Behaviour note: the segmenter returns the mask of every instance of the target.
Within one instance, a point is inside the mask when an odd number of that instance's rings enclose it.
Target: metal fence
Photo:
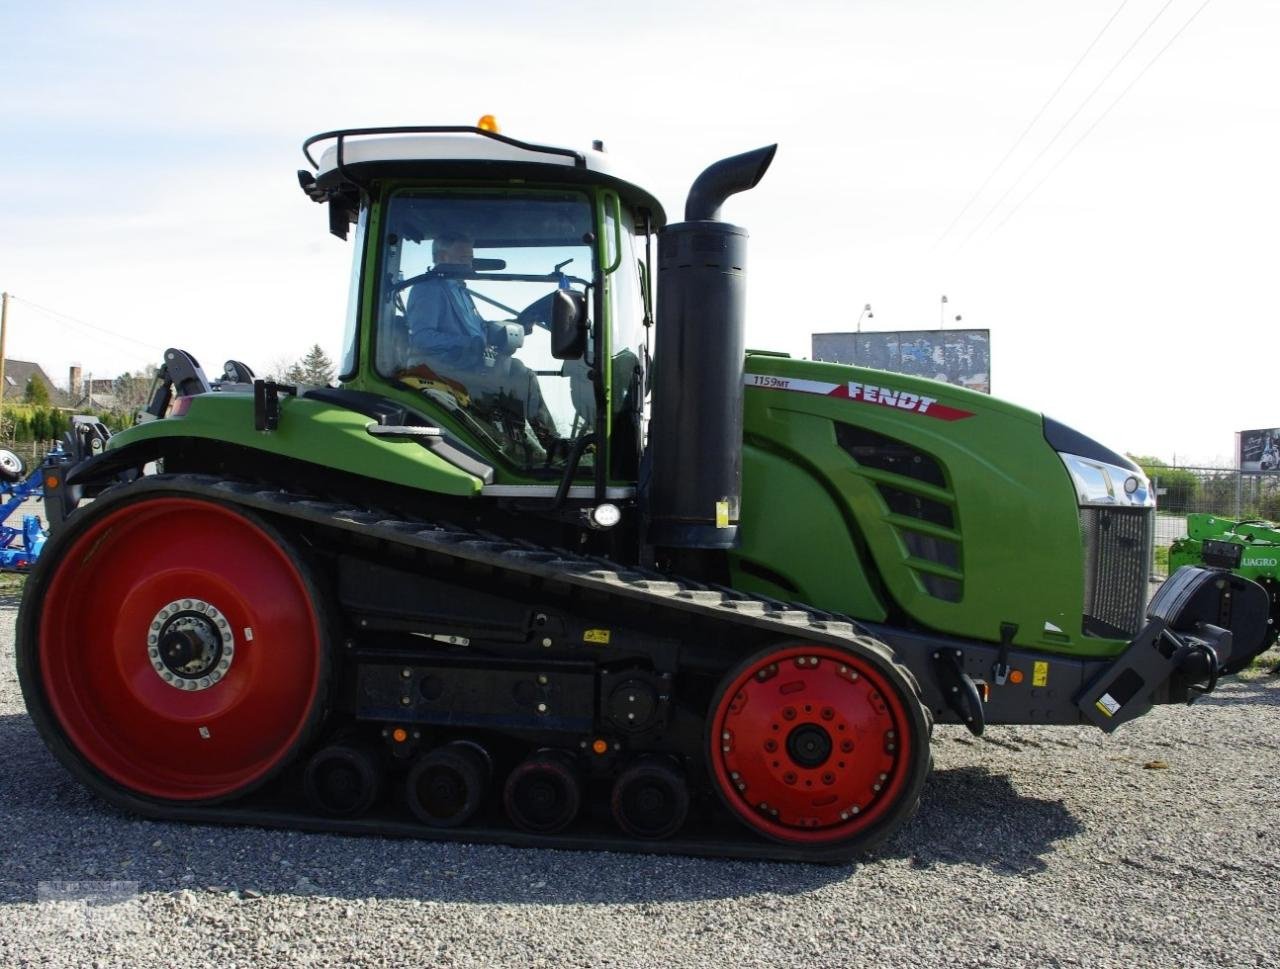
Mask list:
[[[1173,541],[1187,535],[1187,514],[1206,513],[1236,520],[1261,519],[1280,522],[1280,472],[1243,472],[1233,469],[1192,467],[1149,468],[1157,495],[1157,507],[1152,574],[1164,578],[1168,573],[1168,550]]]

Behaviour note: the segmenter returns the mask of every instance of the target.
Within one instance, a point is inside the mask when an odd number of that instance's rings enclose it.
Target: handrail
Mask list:
[[[347,137],[386,134],[414,134],[459,133],[476,134],[526,150],[568,157],[574,161],[575,167],[586,168],[586,159],[582,153],[569,149],[526,142],[473,126],[396,126],[386,127],[343,129],[325,132],[310,137],[302,144],[303,153],[314,170],[319,170],[318,163],[309,150],[317,142],[338,139],[338,168],[342,169],[343,142]]]

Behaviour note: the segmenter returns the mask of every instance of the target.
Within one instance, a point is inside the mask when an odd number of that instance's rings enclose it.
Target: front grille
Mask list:
[[[1146,607],[1153,510],[1142,508],[1088,508],[1080,508],[1085,577],[1084,629],[1087,634],[1110,638],[1133,638],[1141,627]]]

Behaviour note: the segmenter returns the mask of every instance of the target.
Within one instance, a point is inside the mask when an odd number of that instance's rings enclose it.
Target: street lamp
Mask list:
[[[871,304],[867,303],[864,307],[863,311],[858,318],[856,326],[856,331],[860,333],[861,331],[861,324],[864,317],[868,319],[874,319]]]

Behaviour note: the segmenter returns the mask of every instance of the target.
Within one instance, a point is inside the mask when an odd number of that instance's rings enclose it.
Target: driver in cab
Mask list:
[[[544,448],[557,437],[554,421],[542,397],[537,376],[511,354],[523,344],[523,326],[490,322],[480,315],[463,276],[473,270],[474,240],[459,231],[442,231],[433,241],[431,274],[411,289],[406,306],[411,362],[424,362],[438,375],[463,385],[472,397],[500,396],[515,404]]]

